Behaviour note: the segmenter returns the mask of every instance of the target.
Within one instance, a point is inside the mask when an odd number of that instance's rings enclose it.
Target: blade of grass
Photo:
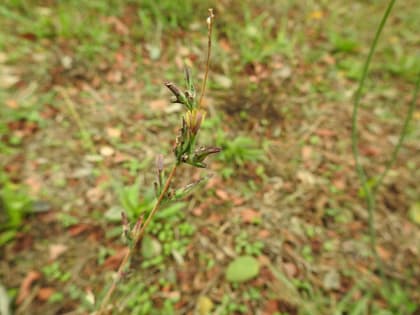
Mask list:
[[[387,20],[395,3],[395,0],[390,0],[383,16],[377,29],[363,68],[361,78],[360,77],[358,88],[355,94],[354,100],[352,120],[352,149],[356,166],[357,173],[363,189],[368,209],[368,218],[370,241],[373,253],[381,275],[383,275],[382,263],[376,251],[376,234],[374,228],[374,214],[375,202],[374,193],[369,185],[365,171],[360,161],[360,155],[358,147],[358,134],[357,117],[363,90],[367,76],[369,67],[380,36]]]
[[[374,186],[374,192],[376,192],[382,183],[383,180],[396,160],[403,143],[408,130],[409,125],[412,118],[416,103],[420,86],[420,73],[419,73],[415,84],[415,88],[413,94],[406,117],[405,118],[401,132],[397,143],[393,151],[390,159],[386,165],[385,169],[380,175]]]

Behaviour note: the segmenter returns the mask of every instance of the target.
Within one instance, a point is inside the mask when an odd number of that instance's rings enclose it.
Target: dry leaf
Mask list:
[[[253,209],[249,209],[251,208],[247,209],[241,210],[241,216],[244,223],[254,223],[259,220],[261,219],[261,213]]]
[[[107,157],[112,156],[115,152],[115,151],[112,147],[108,146],[104,146],[100,148],[100,154],[105,157]]]
[[[264,307],[263,314],[264,315],[273,315],[278,313],[279,309],[278,302],[275,300],[269,300],[271,301],[267,301]]]
[[[336,135],[336,132],[332,130],[328,129],[318,129],[316,132],[316,134],[322,137],[330,137]]]
[[[269,237],[270,236],[270,232],[269,230],[263,229],[264,230],[260,230],[258,233],[258,237],[262,239],[265,239]]]
[[[112,138],[119,139],[121,136],[121,129],[109,127],[107,129],[106,127],[106,132],[109,137]]]
[[[388,262],[392,255],[390,251],[379,245],[377,245],[376,248],[376,250],[381,259]]]
[[[286,275],[291,278],[295,277],[297,274],[298,270],[295,264],[290,262],[288,262],[283,264],[283,268],[285,272]]]
[[[46,287],[39,289],[39,290],[37,294],[37,298],[42,301],[44,302],[48,300],[55,291],[55,289],[54,288]]]
[[[301,153],[303,161],[307,161],[311,159],[312,152],[312,148],[309,146],[305,146],[303,147],[302,148]]]
[[[107,258],[104,263],[105,268],[110,269],[117,269],[123,259],[128,252],[130,250],[126,247],[125,247],[121,249],[115,254],[114,255]]]
[[[102,199],[103,199],[104,191],[98,186],[99,187],[94,187],[88,190],[87,189],[86,196],[90,203],[95,203]]]
[[[42,182],[40,177],[35,175],[26,178],[25,183],[30,189],[30,190],[33,195],[37,195],[40,191],[42,187]]]
[[[49,260],[52,261],[56,260],[59,256],[63,254],[68,248],[69,247],[63,244],[51,244],[49,248]]]
[[[74,237],[88,230],[91,226],[87,224],[82,223],[71,226],[68,230],[70,235]]]
[[[312,11],[309,15],[309,18],[315,20],[321,20],[324,16],[324,15],[323,11],[317,10],[316,11]]]
[[[225,201],[229,200],[229,196],[227,192],[221,189],[217,189],[216,191],[216,195],[222,200]]]
[[[168,105],[168,101],[165,99],[158,99],[150,102],[149,105],[150,109],[154,110],[155,111],[163,111]]]
[[[21,304],[26,298],[30,293],[32,284],[37,280],[40,279],[41,275],[39,272],[33,270],[28,272],[28,273],[22,282],[20,287],[18,296],[16,300],[16,304]]]

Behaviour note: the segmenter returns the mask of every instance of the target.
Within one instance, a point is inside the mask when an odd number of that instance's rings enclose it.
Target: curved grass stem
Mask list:
[[[415,87],[408,111],[406,115],[400,135],[397,143],[393,151],[390,159],[386,165],[385,169],[380,175],[373,189],[375,193],[382,183],[384,179],[388,173],[390,169],[395,162],[397,158],[399,152],[401,148],[408,130],[409,124],[412,119],[413,113],[415,108],[419,90],[420,88],[420,73],[419,73],[416,80]]]
[[[357,123],[358,111],[363,90],[367,76],[369,67],[380,36],[395,3],[395,0],[390,0],[383,16],[377,29],[363,68],[357,91],[356,91],[354,100],[352,120],[352,149],[355,161],[358,177],[361,182],[367,205],[370,241],[372,249],[374,255],[381,274],[382,276],[383,272],[382,263],[376,251],[376,235],[374,227],[374,215],[375,201],[374,192],[368,183],[365,171],[360,161],[360,155],[358,147],[358,132]]]

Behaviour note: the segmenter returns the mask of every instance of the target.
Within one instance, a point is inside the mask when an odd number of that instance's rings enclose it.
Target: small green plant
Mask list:
[[[12,240],[22,224],[24,218],[29,212],[32,201],[24,187],[14,184],[6,180],[2,187],[0,189],[0,246]]]
[[[245,231],[241,231],[239,235],[235,238],[235,250],[238,254],[242,254],[260,256],[262,253],[263,248],[264,250],[264,243],[260,241],[251,242],[248,235]]]
[[[419,310],[419,305],[413,302],[405,290],[396,282],[393,282],[388,285],[382,286],[379,290],[382,297],[386,300],[389,307],[386,311],[381,310],[381,313],[378,312],[378,314],[385,315],[391,314],[404,315],[414,314],[416,310]]]
[[[217,137],[216,141],[217,145],[223,148],[223,150],[219,156],[220,159],[228,163],[233,163],[238,166],[243,166],[247,162],[253,162],[262,161],[264,158],[264,151],[256,146],[255,140],[249,137],[245,136],[239,136],[232,140],[227,140],[225,132],[218,130]]]
[[[391,282],[381,286],[378,290],[365,288],[366,284],[360,283],[356,284],[346,295],[344,295],[335,307],[334,315],[343,315],[347,314],[362,315],[366,314],[379,315],[407,315],[414,314],[418,307],[409,297],[406,291],[396,282]],[[375,299],[375,295],[379,295],[386,303],[377,304]],[[363,291],[363,297],[355,299],[354,295],[356,291]]]
[[[206,113],[200,108],[204,96],[209,67],[211,47],[211,35],[214,15],[212,9],[209,9],[208,26],[208,51],[205,75],[203,80],[200,97],[197,99],[194,83],[190,71],[186,68],[185,75],[186,91],[184,92],[172,82],[165,83],[166,87],[171,91],[174,96],[173,102],[182,104],[186,110],[181,119],[181,126],[173,148],[175,159],[174,163],[168,174],[164,170],[163,156],[158,155],[156,159],[156,180],[154,184],[155,196],[154,206],[144,211],[135,198],[139,197],[138,193],[134,191],[139,184],[135,183],[133,187],[129,187],[120,193],[120,199],[125,207],[138,215],[135,219],[130,221],[126,213],[122,211],[123,236],[129,245],[129,249],[118,268],[117,275],[108,290],[100,305],[98,313],[100,315],[107,312],[108,303],[119,282],[129,266],[130,259],[140,244],[146,231],[150,231],[152,219],[172,212],[178,212],[179,208],[162,210],[157,213],[158,209],[182,198],[207,177],[191,183],[184,187],[177,189],[170,187],[177,170],[182,165],[187,165],[198,168],[206,168],[206,159],[209,155],[221,152],[220,148],[213,146],[197,146],[198,134]],[[171,236],[161,230],[158,235],[162,241]],[[184,227],[184,231],[188,232],[188,228]],[[161,262],[159,257],[157,263]]]
[[[66,271],[62,271],[59,262],[55,262],[42,268],[42,271],[47,280],[52,281],[57,280],[61,282],[67,282],[71,277],[71,273]]]
[[[216,309],[215,314],[226,315],[237,314],[235,313],[243,314],[247,314],[249,311],[247,306],[243,304],[236,302],[233,298],[228,295],[224,295],[222,299],[222,301],[218,308]]]
[[[235,44],[240,55],[240,62],[242,66],[249,64],[268,62],[266,61],[275,54],[280,53],[288,57],[293,57],[295,41],[287,31],[287,17],[280,22],[276,20],[266,11],[256,16],[251,11],[248,4],[243,4],[243,10],[244,14],[243,19],[243,23],[235,23],[227,28],[226,32],[231,42]],[[236,34],[241,34],[240,38]],[[276,34],[274,38],[272,34]]]
[[[357,51],[359,45],[358,45],[357,41],[356,41],[349,36],[342,36],[342,35],[335,32],[332,32],[329,37],[329,39],[333,47],[333,52],[344,53],[352,53],[356,51]]]

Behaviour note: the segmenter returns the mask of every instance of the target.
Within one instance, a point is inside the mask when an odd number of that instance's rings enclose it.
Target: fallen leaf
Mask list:
[[[10,305],[10,299],[8,295],[8,293],[5,287],[0,284],[0,314],[3,315],[9,315],[11,314]]]
[[[298,272],[298,270],[295,264],[290,262],[287,262],[283,264],[283,268],[285,272],[285,273],[288,277],[292,278],[296,276]]]
[[[130,248],[125,247],[117,251],[117,253],[107,258],[104,263],[104,267],[108,269],[114,269],[118,268],[121,262],[124,258],[127,253],[128,253],[129,249]]]
[[[107,127],[109,128],[106,128],[106,132],[107,134],[110,138],[119,139],[121,136],[121,129],[111,127]]]
[[[320,136],[323,137],[330,137],[336,135],[336,132],[332,130],[328,129],[318,129],[315,133]]]
[[[262,239],[265,239],[270,236],[270,231],[265,229],[261,230],[258,233],[258,237]]]
[[[104,194],[104,191],[98,186],[99,187],[94,187],[87,190],[86,195],[87,199],[92,203],[95,203],[101,200]]]
[[[241,210],[240,215],[241,213],[242,221],[245,223],[254,223],[260,220],[261,218],[261,213],[258,211],[248,208],[250,209],[245,209]]]
[[[16,100],[12,99],[8,99],[10,100],[6,100],[5,102],[8,107],[12,109],[16,109],[20,106],[19,105]]]
[[[104,146],[100,148],[100,154],[105,157],[107,157],[112,156],[115,152],[115,151],[112,147],[108,146]]]
[[[379,245],[377,245],[376,248],[376,250],[380,258],[385,261],[389,261],[390,257],[391,259],[392,253],[390,251]]]
[[[226,52],[230,52],[232,49],[230,44],[228,40],[224,39],[220,39],[219,42],[219,46]]]
[[[229,200],[229,196],[227,192],[221,189],[217,189],[216,191],[216,195],[222,200],[225,201]]]
[[[117,164],[125,162],[131,160],[131,158],[128,154],[122,153],[117,151],[114,156],[113,159],[113,163]]]
[[[304,184],[310,185],[314,185],[316,182],[316,178],[314,174],[308,171],[303,170],[299,170],[296,175],[299,180]]]
[[[79,224],[77,224],[70,227],[68,229],[70,236],[74,236],[72,237],[79,235],[84,232],[88,230],[91,226],[87,224],[81,223]]]
[[[253,257],[249,256],[240,256],[231,262],[228,266],[226,270],[226,277],[227,281],[232,282],[244,282],[252,279],[256,277],[259,273],[260,269],[260,265],[257,259]]]
[[[4,52],[0,52],[0,63],[5,63],[7,60],[8,59],[6,54]]]
[[[213,213],[207,218],[207,222],[208,221],[212,223],[219,224],[223,219],[224,221],[224,217],[221,214]]]
[[[121,20],[114,16],[112,16],[107,18],[107,22],[115,28],[116,33],[117,33],[120,35],[128,35],[129,33],[129,29]]]
[[[168,101],[165,99],[158,99],[150,102],[149,105],[150,109],[154,110],[155,111],[163,111],[168,105]]]
[[[303,161],[307,161],[311,159],[312,152],[312,148],[309,146],[303,146],[301,151],[302,159]]]
[[[178,291],[171,291],[169,292],[161,292],[162,297],[167,299],[174,300],[179,300],[181,296],[180,292]]]
[[[87,301],[92,305],[96,304],[95,303],[95,297],[91,289],[89,288],[85,291],[86,293],[86,297],[85,295],[86,301]]]
[[[234,196],[232,197],[233,203],[234,206],[239,206],[245,203],[245,199],[237,196]]]
[[[52,261],[56,260],[59,256],[63,254],[68,248],[69,247],[63,244],[53,244],[49,246],[49,260]]]
[[[381,153],[381,152],[377,147],[371,146],[365,145],[367,146],[362,146],[359,148],[361,153],[366,156],[370,157],[374,157],[380,155]]]
[[[318,10],[314,11],[313,11],[309,14],[309,18],[315,20],[320,20],[324,17],[324,13],[322,11]]]
[[[37,280],[40,279],[41,275],[39,272],[33,270],[28,272],[28,273],[22,282],[20,286],[18,297],[17,296],[16,303],[18,305],[22,303],[30,293],[32,284]]]
[[[54,288],[46,287],[44,288],[40,288],[37,294],[37,297],[39,300],[44,302],[47,301],[56,290]]]
[[[217,85],[224,89],[230,89],[232,86],[232,80],[227,76],[218,74],[214,74],[213,77],[213,79]]]
[[[5,74],[1,74],[0,79],[0,87],[7,89],[13,86],[20,81],[20,77],[16,75],[4,73]]]
[[[214,305],[211,299],[206,296],[200,296],[198,299],[197,306],[198,314],[201,315],[206,315],[210,314]]]
[[[198,217],[202,216],[206,207],[202,205],[197,207],[196,207],[191,211],[193,215]]]
[[[265,303],[263,313],[261,314],[266,315],[271,315],[278,314],[279,309],[278,302],[275,300],[270,300]]]
[[[34,175],[27,178],[26,177],[25,183],[30,189],[30,190],[33,195],[37,195],[40,191],[42,187],[42,182],[39,176]]]
[[[340,289],[341,284],[340,275],[338,271],[334,269],[330,269],[324,276],[323,281],[323,287],[327,290],[336,290]]]
[[[340,190],[345,190],[347,186],[346,184],[346,180],[344,176],[340,174],[336,174],[336,176],[332,179],[332,183],[335,187],[336,188]]]

